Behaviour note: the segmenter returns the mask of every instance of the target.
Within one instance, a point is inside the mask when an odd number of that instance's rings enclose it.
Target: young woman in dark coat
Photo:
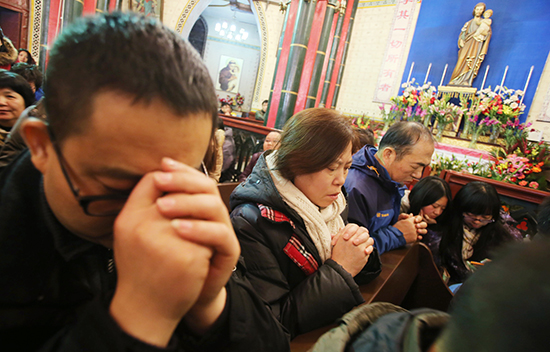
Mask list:
[[[355,306],[364,302],[358,285],[370,281],[379,274],[380,263],[367,229],[354,224],[346,224],[341,215],[346,209],[346,201],[342,189],[352,158],[354,131],[348,120],[334,110],[324,109],[307,109],[293,116],[285,125],[278,150],[267,152],[261,155],[251,175],[236,188],[231,198],[231,219],[240,242],[242,254],[247,266],[247,276],[258,294],[268,302],[275,316],[290,332],[292,337],[329,324]]]

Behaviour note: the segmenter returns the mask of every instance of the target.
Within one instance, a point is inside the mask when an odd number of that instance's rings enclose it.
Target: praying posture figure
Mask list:
[[[489,43],[492,33],[490,26],[492,21],[488,18],[492,15],[492,10],[486,10],[486,5],[483,3],[478,3],[475,7],[473,13],[474,18],[464,24],[458,42],[459,51],[457,63],[451,77],[450,85],[471,87],[473,80],[476,76],[487,52]],[[484,14],[485,19],[480,18]]]

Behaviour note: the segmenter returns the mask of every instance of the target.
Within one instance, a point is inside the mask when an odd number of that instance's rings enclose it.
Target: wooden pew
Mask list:
[[[430,250],[423,243],[416,243],[403,248],[384,253],[381,257],[382,267],[382,272],[377,278],[368,284],[360,287],[366,305],[373,302],[389,302],[410,309],[425,307],[446,311],[453,296],[451,292],[443,282],[434,262]],[[291,352],[304,352],[311,348],[318,338],[335,325],[330,325],[296,337],[291,343]]]
[[[219,183],[218,185],[218,189],[220,193],[222,199],[228,210],[229,212],[230,210],[230,206],[229,204],[230,196],[233,191],[240,183],[238,182],[231,182],[229,183]]]

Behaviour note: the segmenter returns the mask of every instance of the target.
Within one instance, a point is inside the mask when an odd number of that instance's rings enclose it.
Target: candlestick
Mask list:
[[[412,62],[409,73],[407,80],[407,82],[410,82],[410,80],[413,68],[415,63],[413,62]]]
[[[529,74],[523,91],[523,94],[520,101],[520,107],[522,103],[530,80],[534,67],[535,66],[531,66]]]
[[[431,69],[432,63],[430,63],[425,77],[424,84],[426,84],[429,74]]]
[[[480,90],[483,90],[484,86],[484,85],[486,81],[487,76],[490,65],[487,65],[485,74],[484,75],[483,81],[481,86]]]
[[[440,85],[441,87],[443,84],[444,80],[448,66],[448,64],[446,64],[441,78]]]

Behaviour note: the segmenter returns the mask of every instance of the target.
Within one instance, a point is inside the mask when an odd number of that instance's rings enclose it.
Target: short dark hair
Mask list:
[[[435,141],[433,136],[427,127],[418,122],[401,121],[392,125],[381,139],[379,146],[380,151],[385,148],[390,147],[394,149],[396,153],[397,160],[402,159],[419,140],[423,139],[434,142]]]
[[[333,163],[345,150],[348,145],[353,142],[355,137],[350,120],[334,110],[322,108],[312,108],[298,112],[285,123],[279,144],[277,155],[276,167],[284,178],[292,181],[296,176],[318,172]]]
[[[25,106],[26,108],[33,104],[35,100],[35,96],[30,85],[23,77],[16,73],[5,70],[0,70],[0,89],[8,88],[21,95],[24,100]]]
[[[11,72],[14,72],[22,76],[29,83],[33,82],[37,90],[42,86],[43,78],[42,72],[40,70],[36,65],[24,63],[17,63],[11,67]]]
[[[262,103],[262,104],[270,102],[268,100],[264,100]]]
[[[191,114],[204,112],[211,115],[213,126],[217,118],[217,101],[213,84],[206,67],[195,49],[178,34],[165,27],[157,20],[130,13],[114,13],[82,18],[64,30],[55,43],[50,56],[45,87],[45,105],[50,125],[58,140],[62,140],[69,134],[85,131],[85,124],[92,113],[93,101],[97,93],[108,91],[118,91],[135,97],[135,101],[148,103],[155,98],[161,99],[177,114],[184,116]]]
[[[374,146],[375,141],[374,134],[373,130],[369,128],[366,129],[358,127],[355,127],[354,130],[356,134],[356,142],[354,146],[354,151],[360,150],[363,146],[367,145]]]
[[[232,106],[230,104],[226,102],[222,102],[221,105],[221,107],[228,106]]]
[[[444,180],[435,176],[428,176],[423,178],[417,183],[413,187],[409,195],[409,200],[410,206],[409,213],[418,215],[423,207],[431,205],[443,197],[448,198],[448,205],[437,219],[437,225],[445,224],[451,211],[452,194],[448,183]]]
[[[36,65],[36,62],[29,51],[27,49],[21,48],[19,50],[18,48],[18,53],[23,52],[21,51],[26,52],[27,56],[27,64],[34,65]]]
[[[529,352],[548,351],[548,312],[550,308],[550,279],[548,275],[550,264],[550,241],[545,239],[541,241],[516,243],[498,251],[492,262],[477,270],[458,292],[451,307],[451,317],[449,322],[436,343],[437,350],[453,352],[480,351],[493,352],[531,351]]]
[[[550,237],[550,196],[545,198],[539,206],[538,210],[537,219],[538,235],[544,236],[546,237]]]

